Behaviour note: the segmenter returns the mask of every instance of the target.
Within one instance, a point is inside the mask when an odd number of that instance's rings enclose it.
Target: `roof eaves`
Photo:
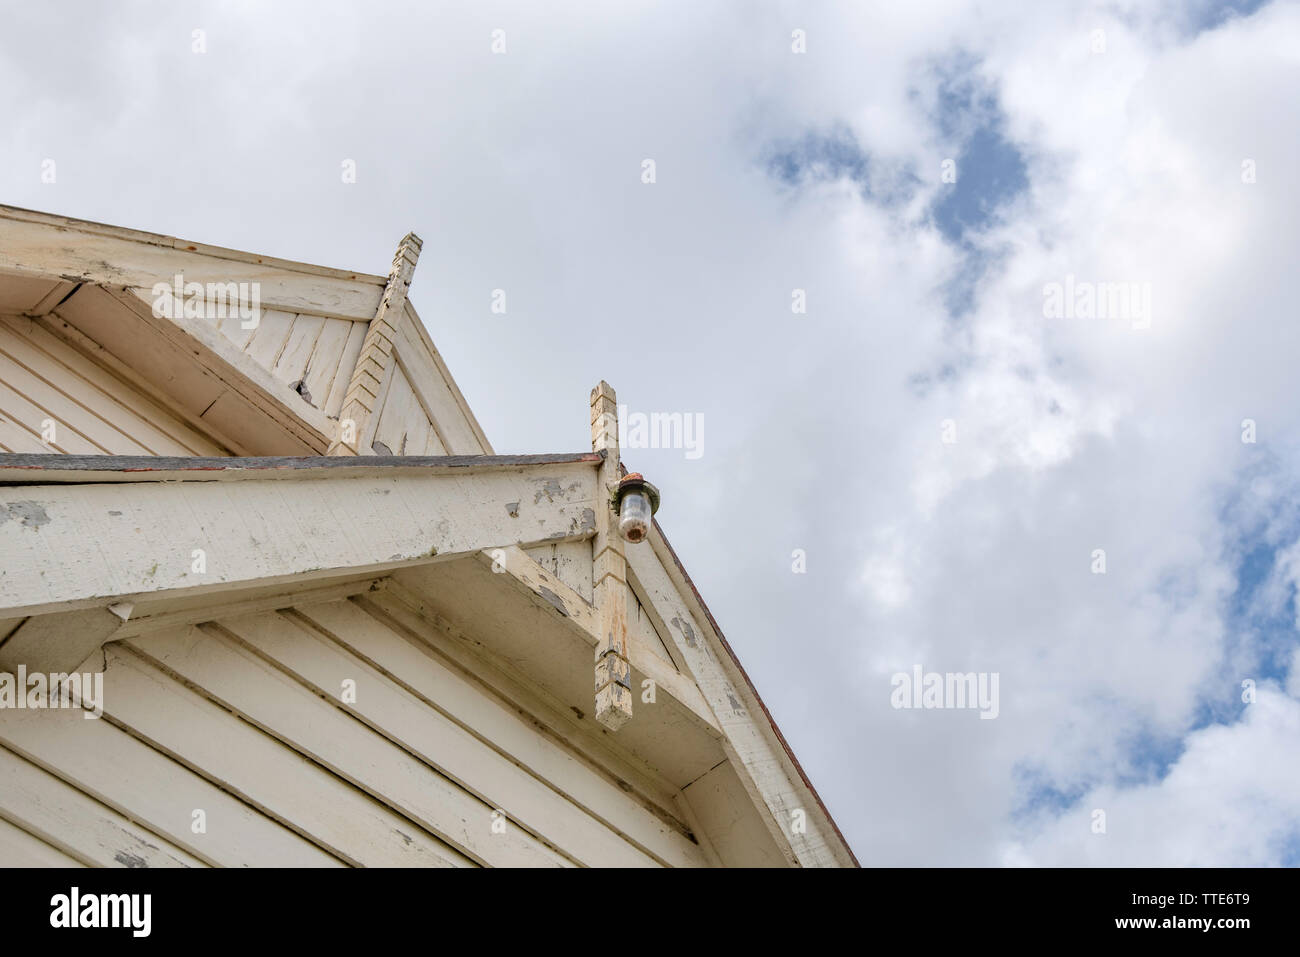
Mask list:
[[[420,475],[430,472],[467,472],[522,468],[527,466],[588,463],[596,467],[606,456],[600,452],[513,455],[234,457],[179,457],[47,454],[0,454],[0,485],[134,481],[292,478],[302,476],[347,478],[374,469],[405,471]]]
[[[794,753],[722,631],[695,584],[657,521],[652,519],[655,531],[670,555],[676,568],[708,622],[711,628],[760,707],[768,723],[797,773],[831,826],[855,867],[862,867],[852,849]]]
[[[40,223],[60,229],[71,230],[171,249],[182,250],[221,259],[259,264],[301,273],[382,286],[386,284],[388,277],[261,255],[241,250],[188,241],[172,236],[58,215],[45,212],[0,204],[0,218],[26,222]]]

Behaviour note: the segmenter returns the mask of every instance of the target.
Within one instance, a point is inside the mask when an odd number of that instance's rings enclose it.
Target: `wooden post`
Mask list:
[[[361,446],[381,386],[393,359],[392,354],[408,291],[423,243],[414,233],[409,233],[401,242],[394,258],[386,288],[377,311],[369,326],[346,392],[334,438],[327,454],[356,456],[365,453]]]
[[[622,540],[617,532],[617,516],[608,502],[620,479],[620,462],[616,394],[608,383],[601,381],[590,396],[593,451],[605,451],[606,457],[599,472],[597,484],[596,531],[593,547],[593,598],[600,629],[600,639],[595,650],[595,717],[601,723],[615,732],[632,717],[631,673],[628,660],[627,633],[626,566]]]

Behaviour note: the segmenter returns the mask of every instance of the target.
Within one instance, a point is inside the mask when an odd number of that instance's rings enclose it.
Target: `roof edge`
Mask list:
[[[381,286],[387,284],[387,277],[374,274],[339,269],[275,257],[261,255],[241,250],[189,241],[177,237],[34,210],[0,204],[0,219],[34,223],[171,249],[175,249],[227,260],[270,266],[300,273]]]
[[[652,519],[653,527],[657,537],[666,549],[676,569],[689,589],[693,599],[703,613],[710,627],[761,709],[770,727],[803,784],[808,790],[855,867],[862,867],[856,855],[795,755],[791,747],[776,723],[761,696],[730,645],[691,577],[656,519]]]
[[[601,452],[514,455],[388,456],[179,457],[0,453],[0,485],[86,484],[111,482],[253,480],[334,477],[342,479],[380,471],[419,474],[508,470],[541,465],[582,464],[599,465],[606,457]]]

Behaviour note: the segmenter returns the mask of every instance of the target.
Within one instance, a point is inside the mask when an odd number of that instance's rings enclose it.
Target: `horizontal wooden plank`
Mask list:
[[[373,798],[251,724],[232,715],[228,706],[219,706],[177,683],[146,659],[125,653],[117,643],[109,645],[105,713],[177,760],[342,859],[359,866],[465,866],[464,857],[409,819],[393,812]],[[193,628],[177,632],[170,645],[202,634]],[[257,669],[240,666],[233,680],[253,679]],[[302,701],[294,695],[292,709],[301,708]],[[272,695],[282,693],[283,688],[271,688]],[[301,712],[312,717],[314,708]]]
[[[103,867],[205,867],[202,861],[5,748],[0,749],[0,812],[49,843],[89,865]]]
[[[96,408],[111,407],[111,402],[104,396],[90,398],[88,402],[71,397],[68,393],[70,385],[67,374],[49,373],[42,377],[13,359],[5,350],[5,342],[0,339],[0,382],[41,406],[53,421],[56,444],[62,431],[72,429],[87,437],[98,448],[110,454],[135,455],[153,455],[154,451],[126,433],[108,418],[100,415]],[[40,419],[31,424],[40,429]]]
[[[223,450],[131,386],[96,364],[33,320],[20,317],[0,317],[0,348],[36,373],[56,384],[74,400],[125,431],[147,448],[150,453],[178,456],[203,455],[220,455]]]
[[[228,638],[210,625],[133,638],[130,645],[281,742],[281,763],[285,744],[393,809],[471,859],[494,866],[565,866],[567,861],[517,826],[507,826],[502,833],[493,833],[493,808]],[[310,800],[324,801],[323,793]]]
[[[307,621],[271,613],[222,620],[219,624],[316,693],[340,707],[479,798],[490,807],[502,809],[514,821],[587,866],[649,866],[654,862],[613,830],[567,799],[564,793],[513,762],[519,758],[497,750],[375,668],[326,638]],[[353,682],[355,702],[342,702],[340,693],[345,681]]]
[[[87,866],[80,861],[67,855],[0,816],[0,868],[74,868]]]
[[[343,866],[343,862],[105,719],[86,720],[80,711],[69,709],[38,711],[8,709],[0,712],[0,742],[98,800],[213,865],[233,867],[314,867]],[[194,810],[204,810],[208,829],[203,833],[193,832]],[[107,686],[117,696],[116,676]]]
[[[502,697],[426,645],[413,643],[367,613],[355,602],[344,600],[300,605],[288,614],[300,618],[424,701],[429,708],[436,708],[548,783],[663,862],[672,866],[699,866],[704,862],[698,847],[679,828],[675,828],[626,793],[626,782],[598,770],[553,734],[542,732],[538,719]]]

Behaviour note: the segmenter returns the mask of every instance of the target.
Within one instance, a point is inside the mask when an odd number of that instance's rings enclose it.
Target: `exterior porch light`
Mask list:
[[[657,488],[645,480],[641,473],[630,473],[620,481],[614,494],[614,503],[619,515],[618,531],[623,540],[634,544],[643,541],[648,534],[651,521],[660,504],[660,495]]]

